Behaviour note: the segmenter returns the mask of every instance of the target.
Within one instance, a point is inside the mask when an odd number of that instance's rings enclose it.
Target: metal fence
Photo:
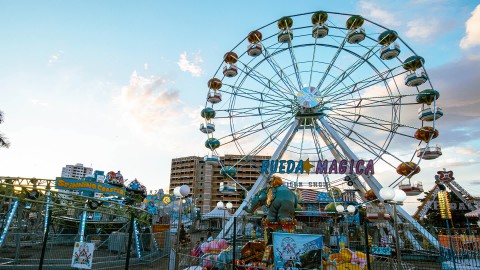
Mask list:
[[[138,231],[133,230],[131,243],[128,247],[129,230],[127,225],[122,231],[106,234],[89,234],[85,236],[85,242],[94,243],[95,247],[92,269],[203,269],[266,269],[260,265],[247,261],[242,253],[243,247],[253,240],[263,241],[265,237],[261,217],[246,217],[235,219],[236,233],[231,233],[226,239],[231,252],[231,258],[226,262],[218,259],[219,250],[211,252],[210,257],[198,252],[198,245],[217,238],[226,221],[223,215],[179,224],[173,223],[167,231],[153,233],[150,226],[139,226]],[[352,259],[335,255],[345,249],[366,254],[368,263],[360,264],[357,269],[388,269],[417,270],[450,269],[461,270],[480,269],[479,242],[478,236],[466,235],[447,236],[439,235],[440,250],[433,248],[426,239],[422,239],[417,236],[409,236],[407,228],[400,225],[399,237],[397,241],[389,223],[376,223],[363,221],[359,224],[346,224],[339,220],[332,221],[327,218],[309,217],[300,217],[296,226],[295,233],[322,235],[324,246],[322,254],[325,270],[344,269],[341,265]],[[0,269],[38,269],[43,249],[43,269],[70,269],[74,244],[80,240],[78,234],[49,233],[44,246],[43,233],[22,233],[13,231],[6,234],[4,243],[0,248]],[[409,237],[414,237],[416,242],[412,241]],[[395,247],[398,241],[399,250]]]
[[[42,250],[42,238],[35,234],[17,233],[7,233],[4,245],[0,249],[0,269],[38,269]],[[125,269],[128,246],[128,233],[119,233],[87,235],[84,242],[95,243],[94,257],[91,269]],[[129,266],[141,265],[149,264],[157,260],[170,256],[171,247],[170,232],[162,232],[158,233],[140,233],[134,236],[130,248],[130,255]],[[49,234],[44,252],[43,269],[71,269],[72,254],[75,242],[79,242],[78,235],[74,234]]]

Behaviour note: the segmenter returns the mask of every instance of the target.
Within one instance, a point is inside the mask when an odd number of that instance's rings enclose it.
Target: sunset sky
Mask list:
[[[208,82],[222,62],[223,54],[233,48],[252,30],[284,16],[320,10],[359,14],[394,30],[424,58],[433,84],[442,93],[439,102],[446,113],[438,127],[442,135],[435,141],[443,147],[443,156],[422,170],[423,177],[432,179],[435,172],[444,167],[455,172],[456,179],[475,195],[480,195],[480,178],[477,171],[480,161],[480,1],[409,0],[405,1],[219,1],[2,1],[0,12],[0,34],[2,38],[0,54],[0,109],[5,113],[5,120],[0,129],[10,140],[12,147],[0,150],[0,176],[20,176],[52,179],[60,175],[63,165],[79,163],[104,171],[121,170],[126,179],[138,178],[151,190],[168,187],[171,158],[208,154],[203,144],[206,136],[198,131],[199,114],[205,103]],[[426,181],[429,190],[433,181]]]

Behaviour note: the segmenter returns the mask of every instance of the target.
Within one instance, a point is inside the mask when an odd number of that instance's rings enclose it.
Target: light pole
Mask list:
[[[342,213],[344,218],[344,224],[345,242],[345,247],[348,248],[349,244],[348,229],[348,225],[347,214],[353,215],[355,211],[356,210],[354,205],[348,205],[346,209],[345,209],[343,205],[338,205],[336,206],[336,210],[338,213]]]
[[[218,208],[223,210],[223,213],[222,228],[223,229],[225,225],[224,222],[225,224],[225,217],[226,213],[224,212],[228,209],[229,210],[233,208],[233,204],[230,202],[229,202],[225,205],[222,201],[218,201],[220,202],[217,202],[217,206]]]
[[[379,195],[384,201],[384,202],[393,206],[394,222],[395,238],[395,242],[397,261],[397,269],[402,270],[400,249],[399,240],[398,228],[397,219],[397,205],[403,205],[403,202],[406,198],[406,194],[403,190],[399,189],[394,189],[390,187],[385,187],[380,190]]]
[[[180,226],[182,219],[182,198],[186,196],[190,193],[190,187],[186,185],[181,185],[183,186],[177,187],[175,188],[173,192],[176,197],[180,198],[179,202],[179,206],[177,224],[177,246],[176,250],[177,250],[175,258],[175,269],[178,269],[178,262],[179,260],[178,255],[178,251],[180,244]]]

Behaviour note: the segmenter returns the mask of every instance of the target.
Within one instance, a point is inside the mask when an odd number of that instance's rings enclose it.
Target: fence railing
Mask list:
[[[227,260],[218,259],[219,251],[198,252],[198,245],[217,238],[224,219],[222,215],[213,220],[201,220],[191,223],[185,222],[183,230],[176,223],[174,228],[165,226],[166,230],[161,232],[150,232],[151,226],[141,226],[133,233],[130,248],[128,245],[129,231],[127,227],[121,232],[115,232],[108,234],[85,234],[85,242],[94,243],[95,247],[92,269],[165,269],[202,269],[198,267],[215,267],[219,269],[265,269],[259,264],[246,260],[242,255],[242,248],[252,240],[263,241],[265,234],[260,220],[252,218],[236,219],[235,224],[237,231],[227,237],[227,244],[231,251]],[[325,269],[332,269],[348,262],[351,258],[334,255],[347,248],[353,252],[362,252],[371,258],[370,265],[362,265],[363,269],[397,269],[401,264],[401,269],[429,270],[438,269],[480,269],[479,238],[472,236],[437,236],[442,249],[437,250],[428,245],[428,241],[417,238],[422,248],[418,249],[407,240],[405,230],[400,231],[401,240],[400,251],[395,250],[395,239],[389,227],[377,223],[343,224],[339,221],[325,222],[316,218],[299,220],[295,233],[322,235],[324,246],[322,253]],[[38,269],[43,247],[43,234],[12,232],[8,232],[3,245],[0,248],[0,269]],[[70,269],[74,244],[80,240],[78,234],[65,234],[50,232],[44,250],[43,269]],[[401,254],[401,261],[397,261],[397,251]],[[128,252],[130,257],[128,266],[126,264]]]

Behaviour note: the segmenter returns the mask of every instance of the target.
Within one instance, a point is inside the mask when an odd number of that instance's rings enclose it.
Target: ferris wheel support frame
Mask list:
[[[319,127],[318,126],[316,130],[329,149],[332,154],[337,160],[341,160],[343,159],[341,155],[334,145],[326,135],[323,130]],[[365,194],[367,190],[357,177],[353,177],[354,187],[359,191],[361,196],[364,197]]]
[[[401,207],[397,207],[398,215],[405,219],[409,223],[433,245],[437,249],[439,249],[439,242],[426,230],[411,216]],[[337,133],[323,117],[319,119],[319,120],[325,128],[328,133],[341,149],[342,151],[349,159],[358,160],[358,158],[345,143]],[[380,198],[379,190],[383,187],[376,178],[372,175],[367,176],[365,175],[361,175],[364,180],[367,184],[373,191],[378,198]],[[391,215],[394,212],[391,206],[387,204],[385,207]],[[412,234],[412,236],[410,236],[414,239]]]
[[[246,207],[255,194],[267,184],[271,174],[261,173],[253,186],[247,194],[246,198],[244,199],[242,203],[231,217],[217,237],[217,239],[221,239],[225,237],[225,235],[231,235],[232,231],[230,230],[233,226],[235,216],[238,217],[246,214],[243,208]],[[300,120],[296,119],[292,122],[290,127],[274,153],[270,159],[279,159],[282,157],[290,142],[293,138],[297,130]]]
[[[336,148],[335,146],[322,130],[320,127],[317,127],[317,131],[328,147],[333,156],[338,160],[339,160],[343,159],[340,153]],[[365,187],[358,177],[354,177],[352,178],[354,185],[353,183],[354,186],[359,192],[362,197],[364,197],[366,192],[367,191]],[[419,250],[423,249],[421,246],[409,230],[405,230],[408,240],[414,245],[417,250]],[[389,224],[389,231],[393,232],[394,236],[396,234],[391,225],[391,224],[387,223],[387,227]],[[400,236],[395,239],[399,239],[400,245],[403,246],[403,240]],[[397,221],[400,222],[400,218],[397,217]]]

